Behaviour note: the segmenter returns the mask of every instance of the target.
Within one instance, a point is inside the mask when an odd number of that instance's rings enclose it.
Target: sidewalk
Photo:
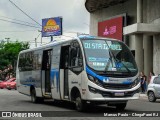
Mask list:
[[[148,97],[146,93],[141,93],[140,95],[140,99],[148,99]]]

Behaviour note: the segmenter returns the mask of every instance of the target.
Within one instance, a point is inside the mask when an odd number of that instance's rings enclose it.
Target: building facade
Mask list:
[[[90,34],[98,36],[99,29],[98,28],[99,22],[103,21],[120,16],[125,16],[125,25],[123,26],[123,30],[122,34],[123,36],[123,40],[129,47],[133,52],[139,69],[139,71],[144,71],[144,73],[148,76],[150,71],[152,71],[156,74],[160,74],[160,0],[86,0],[85,2],[85,6],[88,12],[90,12]]]

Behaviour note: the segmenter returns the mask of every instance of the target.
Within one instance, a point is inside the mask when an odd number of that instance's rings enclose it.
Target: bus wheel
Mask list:
[[[85,110],[85,103],[81,98],[79,95],[76,99],[75,104],[76,102],[76,107],[77,111],[79,111],[80,112]]]
[[[37,103],[37,99],[38,100],[36,96],[36,92],[35,89],[32,89],[31,92],[31,100],[33,103]]]
[[[123,103],[115,105],[117,110],[124,110],[127,104],[128,103]]]

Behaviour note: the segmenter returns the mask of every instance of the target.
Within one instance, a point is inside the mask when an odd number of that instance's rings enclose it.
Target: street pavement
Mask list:
[[[113,120],[120,119],[126,120],[131,119],[129,120],[136,119],[145,119],[145,120],[150,118],[151,119],[150,117],[125,117],[104,117],[104,113],[117,113],[122,111],[116,111],[116,109],[112,107],[109,107],[105,105],[91,107],[87,108],[86,112],[82,112],[82,113],[76,111],[75,108],[74,104],[67,102],[56,102],[56,103],[50,100],[46,100],[44,103],[36,104],[30,102],[30,97],[28,96],[23,95],[19,93],[15,90],[12,90],[0,89],[0,109],[1,113],[3,111],[49,111],[48,114],[48,115],[53,114],[55,114],[56,118],[55,116],[54,119],[61,119],[65,120],[68,119],[75,120],[80,119],[80,120],[84,119],[87,120],[94,119],[98,120],[105,119],[115,119]],[[154,103],[149,102],[146,95],[141,93],[140,98],[141,99],[137,100],[129,101],[126,108],[123,112],[129,112],[148,111],[160,111],[160,100],[158,100]],[[152,117],[152,119],[156,119],[158,120],[160,118],[154,117]],[[40,120],[45,118],[37,118],[37,120]],[[51,117],[47,117],[47,119],[52,119]],[[22,118],[25,119],[30,119],[28,118]],[[51,113],[49,112],[52,111]]]

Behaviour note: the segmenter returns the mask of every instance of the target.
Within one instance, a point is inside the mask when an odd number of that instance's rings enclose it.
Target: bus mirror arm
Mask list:
[[[80,58],[76,57],[75,60],[75,67],[82,67],[83,66],[83,62],[82,58]]]
[[[83,66],[83,62],[82,58],[79,58],[78,61],[78,66],[82,67]]]

